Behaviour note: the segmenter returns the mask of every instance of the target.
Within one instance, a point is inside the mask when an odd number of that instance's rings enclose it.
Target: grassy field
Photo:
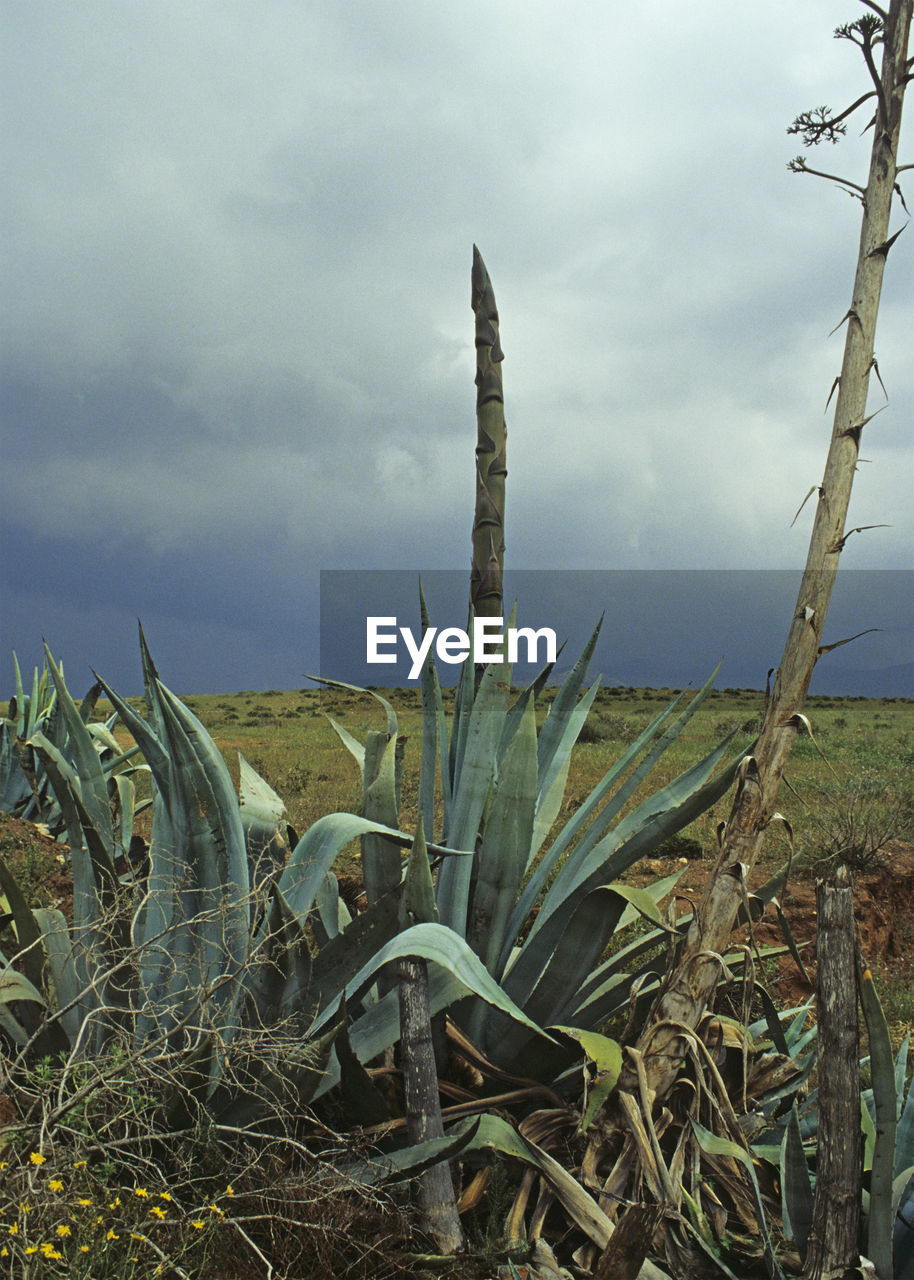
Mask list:
[[[914,699],[871,699],[812,697],[806,708],[815,738],[799,737],[794,748],[778,806],[794,828],[799,859],[821,848],[824,828],[834,824],[842,810],[855,809],[857,823],[886,821],[898,828],[897,839],[914,840]],[[182,695],[218,743],[237,781],[239,750],[286,802],[289,823],[300,833],[324,813],[360,808],[360,779],[355,761],[339,740],[328,719],[330,715],[357,738],[385,726],[384,711],[370,695],[309,689],[210,695]],[[600,691],[574,754],[560,822],[564,821],[637,734],[671,700],[673,690],[614,688]],[[733,753],[750,749],[763,707],[764,695],[756,690],[713,690],[686,730],[655,769],[648,790],[654,791],[702,756],[734,728]],[[418,689],[383,690],[394,705],[407,742],[401,823],[408,831],[415,824],[421,732],[421,709]],[[710,858],[716,846],[716,825],[727,814],[727,798],[686,832]],[[760,875],[782,861],[788,849],[783,834],[775,834],[768,842],[759,870]],[[544,718],[553,690],[545,691],[538,719]],[[445,690],[447,707],[453,694]]]

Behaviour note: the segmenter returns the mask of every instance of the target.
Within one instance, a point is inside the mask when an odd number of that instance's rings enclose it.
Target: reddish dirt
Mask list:
[[[64,868],[67,861],[67,847],[57,842],[34,824],[0,813],[0,855],[18,883],[24,886],[31,905],[58,907],[68,919],[72,919],[73,888],[71,875]],[[34,894],[29,891],[33,884],[38,891]]]
[[[863,956],[866,962],[877,969],[914,972],[914,844],[895,843],[888,848],[883,865],[870,872],[858,874],[854,883],[855,913]],[[775,998],[792,1005],[805,999],[814,991],[815,973],[816,902],[815,885],[808,879],[789,884],[781,903],[791,931],[798,944],[805,943],[800,952],[811,982],[804,979],[792,957],[787,956],[776,960],[778,974],[769,984]],[[783,946],[784,937],[777,919],[766,914],[765,921],[757,932],[758,945]]]

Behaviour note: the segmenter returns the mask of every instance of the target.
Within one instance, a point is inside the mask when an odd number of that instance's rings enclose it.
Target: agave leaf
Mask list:
[[[367,832],[376,832],[396,842],[402,848],[411,848],[414,839],[402,831],[374,822],[360,815],[336,812],[318,819],[301,838],[289,857],[279,882],[287,899],[300,917],[306,915],[314,903],[314,897],[325,873],[345,846]],[[467,858],[472,856],[465,851],[429,844],[429,854],[459,858]]]
[[[509,938],[518,934],[556,865],[589,823],[590,827],[576,845],[574,857],[582,859],[601,837],[628,797],[640,783],[666,749],[682,730],[710,688],[711,679],[690,702],[683,713],[616,795],[609,800],[596,818],[597,811],[634,762],[658,736],[684,695],[680,693],[642,732],[597,785],[562,830],[546,854],[541,858],[517,904],[507,931]],[[503,966],[507,957],[503,954],[499,961]]]
[[[315,897],[326,873],[344,847],[367,832],[376,831],[391,835],[402,834],[359,815],[336,813],[319,818],[301,838],[293,850],[279,880],[279,886],[296,915],[303,921],[314,904]]]
[[[529,702],[535,702],[545,687],[554,668],[555,663],[548,663],[537,675],[532,682],[523,689],[506,713],[503,730],[498,749],[497,758],[500,763],[520,724]],[[564,644],[560,647],[559,652],[564,648]]]
[[[282,833],[285,813],[285,804],[276,792],[253,768],[239,750],[239,785],[240,815],[244,836],[251,883],[258,887],[274,881],[285,862],[286,846]]]
[[[589,1239],[603,1249],[608,1245],[613,1229],[612,1223],[596,1202],[563,1166],[539,1146],[516,1131],[509,1123],[493,1114],[480,1117],[478,1130],[468,1149],[473,1150],[489,1149],[514,1158],[537,1169],[541,1173],[568,1214]],[[643,1273],[647,1280],[650,1271]]]
[[[13,920],[19,950],[18,954],[28,982],[40,991],[42,987],[43,965],[40,946],[41,938],[41,929],[26,901],[13,874],[4,861],[0,857],[0,889],[5,897]]]
[[[862,968],[860,982],[861,1002],[869,1035],[869,1041],[875,1115],[875,1132],[870,1179],[870,1203],[867,1231],[867,1253],[873,1262],[879,1276],[890,1277],[893,1273],[893,1227],[892,1192],[898,1112],[895,1073],[888,1025],[869,968]]]
[[[46,1001],[40,990],[24,975],[15,970],[0,952],[0,962],[3,966],[0,972],[0,1005],[4,1005],[19,1001],[30,1001],[46,1007]]]
[[[905,1170],[914,1166],[914,1082],[913,1081],[901,1108],[896,1132],[896,1146],[895,1173],[896,1177]],[[907,1046],[907,1036],[903,1047]]]
[[[12,657],[16,690],[15,696],[16,702],[16,736],[23,738],[31,735],[25,732],[27,718],[37,714],[38,673],[36,667],[34,671],[32,700],[30,704],[26,702],[20,668],[15,650]],[[34,726],[30,725],[30,729]]]
[[[526,865],[533,829],[537,779],[537,743],[534,702],[530,700],[519,727],[503,759],[488,810],[483,837],[478,853],[471,919],[469,923],[468,940],[490,972],[499,979],[496,967],[504,939],[504,932],[517,896]]]
[[[371,1004],[348,1028],[349,1040],[360,1061],[364,1063],[370,1062],[399,1039],[400,1031],[398,990],[393,989]],[[466,995],[466,987],[447,970],[432,964],[429,970],[429,999],[430,1013],[433,1017]],[[339,1066],[334,1056],[328,1064],[325,1076],[316,1084],[313,1099],[321,1097],[340,1081]],[[334,988],[337,992],[343,988],[341,984]]]
[[[795,1102],[790,1111],[780,1151],[780,1167],[783,1215],[785,1235],[796,1242],[801,1258],[805,1257],[813,1210],[813,1191],[800,1131],[798,1110]]]
[[[560,870],[544,899],[541,910],[531,928],[531,938],[556,913],[569,917],[577,902],[598,883],[614,881],[635,862],[703,812],[730,788],[739,762],[734,761],[716,776],[711,777],[730,744],[730,736],[701,760],[641,804],[581,859],[578,848]]]
[[[547,790],[539,794],[537,802],[533,830],[527,863],[528,870],[535,860],[559,813],[564,797],[571,761],[570,751],[560,768],[550,780]]]
[[[366,740],[363,775],[363,795],[362,810],[364,817],[389,828],[397,828],[399,824],[399,763],[402,759],[404,740],[398,736],[372,731]],[[397,844],[370,831],[362,836],[362,869],[368,903],[376,901],[399,884],[402,872],[402,858]]]
[[[591,972],[615,929],[629,899],[628,891],[616,886],[599,886],[579,902],[567,921],[555,918],[546,929],[527,939],[514,965],[506,972],[503,983],[504,990],[542,1026],[568,1023],[578,1003],[580,987]],[[530,1036],[518,1026],[508,1026],[503,1018],[490,1014],[482,1040],[482,1047],[502,1065],[513,1060]]]
[[[365,747],[330,715],[326,717],[342,743],[350,752],[358,764],[361,773],[364,769]]]
[[[602,615],[576,663],[563,682],[553,701],[539,735],[538,750],[538,784],[541,791],[561,742],[565,738],[568,726],[576,706],[596,646],[603,620]]]
[[[166,785],[169,774],[169,757],[164,745],[164,726],[150,723],[141,716],[109,686],[102,681],[107,696],[116,709],[121,720],[133,737],[159,786]]]
[[[425,838],[427,842],[434,839],[434,812],[436,768],[439,737],[438,706],[440,694],[433,655],[430,648],[422,667],[420,678],[422,713],[422,742],[418,805],[423,817]],[[421,629],[424,635],[431,624],[420,578],[419,588]],[[446,745],[446,735],[440,740]]]
[[[36,922],[41,931],[41,941],[48,960],[50,1006],[60,1012],[60,1022],[70,1044],[75,1044],[83,1018],[93,1005],[85,1000],[85,993],[80,986],[74,959],[73,942],[65,916],[56,908],[36,908],[33,913]]]
[[[381,695],[370,689],[340,681],[313,676],[308,676],[307,678],[328,687],[344,689],[348,691],[370,696],[384,708],[387,719],[387,734],[392,737],[396,736],[398,732],[398,723],[395,710],[391,703]]]
[[[428,1169],[465,1152],[475,1136],[479,1126],[479,1119],[472,1117],[452,1127],[448,1134],[440,1138],[435,1138],[390,1152],[378,1152],[369,1160],[347,1163],[339,1171],[357,1186],[367,1186],[378,1185],[384,1182],[395,1182],[404,1178],[414,1179]]]
[[[340,897],[338,880],[332,871],[327,871],[315,897],[315,912],[311,914],[310,921],[318,948],[322,949],[331,940],[339,936],[352,919],[346,903]]]
[[[399,922],[402,930],[413,924],[438,921],[438,916],[427,846],[421,826],[421,812],[420,823],[410,853],[399,906]]]
[[[665,972],[668,957],[665,951],[641,965],[634,963],[644,956],[654,952],[657,948],[669,945],[669,930],[665,928],[650,931],[615,953],[600,965],[582,985],[577,995],[569,1019],[577,1025],[600,1026],[629,1003],[632,989],[639,982],[639,995],[644,996],[656,984],[655,980]]]
[[[504,979],[505,988],[526,1008],[529,1000],[535,1000],[539,1017],[551,1022],[568,1018],[587,983],[592,979],[597,963],[609,940],[631,908],[654,924],[667,928],[654,898],[649,891],[619,884],[598,885],[578,900],[569,912],[554,912],[544,928],[530,933]],[[561,1000],[547,1009],[539,1004],[543,1001]]]
[[[213,989],[208,1005],[228,1035],[240,987],[238,979],[248,948],[251,910],[246,845],[237,799],[224,759],[200,722],[159,680],[144,645],[144,666],[148,699],[158,731],[140,716],[104,681],[100,682],[119,714],[142,748],[153,774],[165,817],[154,817],[147,899],[134,930],[142,954],[141,975],[151,1010],[158,1009],[167,1026],[181,1020],[199,998],[199,992]],[[138,1019],[137,1034],[141,1040],[150,1027],[147,1017]]]
[[[750,1153],[736,1143],[711,1132],[690,1116],[690,1121],[693,1131],[701,1149],[709,1155],[726,1156],[739,1162],[748,1174],[753,1193],[756,1216],[770,1274],[780,1280],[786,1279],[774,1252],[768,1229],[767,1220],[752,1157]]]
[[[48,647],[44,645],[46,661],[53,677],[58,699],[68,732],[68,746],[73,758],[79,780],[79,793],[95,828],[105,843],[109,853],[113,852],[114,837],[106,783],[92,736],[65,685],[61,669],[56,665]]]
[[[553,1028],[578,1041],[592,1067],[592,1078],[588,1078],[579,1132],[584,1133],[589,1127],[617,1082],[622,1069],[622,1052],[618,1042],[603,1034],[568,1026],[560,1026]]]
[[[417,956],[447,970],[460,982],[465,994],[477,995],[549,1040],[549,1036],[528,1017],[501,989],[463,939],[443,925],[429,922],[413,925],[382,946],[348,983],[340,994],[347,998],[368,983],[375,973],[387,963],[404,956]],[[314,1023],[312,1032],[319,1031],[327,1022],[329,1011],[325,1011]]]
[[[270,905],[265,933],[258,941],[245,982],[247,994],[261,1021],[265,1024],[277,1017],[284,1018],[292,1014],[307,1017],[309,998],[314,1004],[317,998],[311,994],[312,974],[312,958],[304,930],[278,887],[274,884],[270,890]]]
[[[901,1045],[895,1061],[895,1082],[897,1110],[900,1117],[905,1104],[905,1086],[907,1075],[907,1062],[911,1036],[911,1032],[909,1028]]]
[[[117,798],[117,804],[118,822],[115,843],[125,852],[129,851],[132,837],[136,810],[136,787],[132,778],[123,773],[117,773],[114,778],[114,786]]]
[[[316,994],[322,1008],[329,1005],[379,949],[399,933],[399,906],[403,889],[399,886],[396,890],[371,905],[354,917],[336,937],[329,940],[316,954],[313,965],[313,978]]]
[[[474,848],[495,768],[495,756],[505,712],[511,668],[493,664],[485,669],[470,712],[462,764],[453,799],[452,827],[448,832],[448,844],[457,849]],[[472,861],[460,859],[447,861],[439,872],[437,894],[441,921],[462,936],[466,936],[469,901],[472,878]],[[464,672],[470,669],[469,659],[464,665]]]
[[[553,805],[557,780],[567,778],[572,750],[591,709],[599,688],[599,678],[581,699],[572,707],[563,731],[552,749],[547,768],[539,773],[538,788],[539,796],[543,798],[550,797]],[[545,735],[549,722],[555,711],[555,702],[540,733],[540,740]],[[538,850],[538,846],[531,852],[531,859]],[[543,839],[548,832],[548,828],[543,833]]]

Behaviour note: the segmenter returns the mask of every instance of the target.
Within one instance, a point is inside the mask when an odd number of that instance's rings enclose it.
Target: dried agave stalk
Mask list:
[[[678,1027],[696,1027],[719,979],[720,961],[745,892],[746,877],[762,848],[765,832],[774,815],[778,787],[802,717],[808,687],[817,659],[832,646],[823,645],[822,631],[841,552],[850,534],[845,525],[866,411],[869,374],[878,371],[874,355],[874,338],[884,267],[895,236],[889,237],[889,220],[898,167],[897,155],[904,91],[911,74],[907,45],[914,0],[893,0],[888,12],[865,0],[873,12],[835,33],[860,46],[875,89],[853,105],[875,99],[874,134],[868,182],[865,188],[838,178],[843,187],[856,190],[864,208],[853,299],[846,315],[847,332],[842,369],[838,379],[833,431],[817,506],[806,564],[781,663],[769,694],[763,725],[753,756],[744,761],[733,805],[723,834],[719,859],[689,932],[678,967],[661,990],[639,1042],[651,1090],[660,1100],[668,1094],[684,1056],[684,1041]],[[810,143],[840,133],[846,112],[837,118],[809,112],[792,127]],[[872,52],[880,42],[884,46],[881,74],[876,68]],[[628,1072],[619,1086],[630,1091],[636,1083]],[[801,160],[790,167],[811,173]]]

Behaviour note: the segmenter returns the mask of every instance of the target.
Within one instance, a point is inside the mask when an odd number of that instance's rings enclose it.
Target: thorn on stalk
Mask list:
[[[853,534],[872,529],[886,527],[892,527],[888,524],[883,523],[864,526],[859,526],[850,530],[846,533],[828,549],[829,553],[840,553],[844,548],[847,541]]]
[[[837,648],[849,643],[862,636],[874,632],[880,632],[884,630],[883,628],[874,627],[868,628],[852,636],[830,644],[820,646],[817,652],[817,659]]]
[[[837,325],[831,330],[827,336],[830,337],[841,328],[844,323],[850,319],[854,319],[862,327],[862,323],[855,309],[849,308]]]
[[[874,354],[871,360],[867,373],[868,373],[871,368],[874,372],[886,398],[888,400],[887,392],[879,371],[877,359]]]
[[[887,259],[888,253],[892,246],[905,229],[908,224],[906,222],[899,230],[886,240],[869,251],[867,257],[872,257],[880,255]]]
[[[825,410],[827,413],[828,406],[835,391],[840,385],[841,379],[839,374],[835,379],[833,383],[826,402]]]
[[[824,487],[820,485],[813,485],[809,490],[805,496],[793,518],[789,527],[793,527],[806,503],[812,494],[818,490],[819,498],[824,498]]]
[[[863,428],[876,416],[883,411],[886,406],[884,405],[863,419],[862,421],[846,429],[843,433],[844,436],[852,438],[859,449],[860,438]],[[862,458],[857,461],[867,461]]]

